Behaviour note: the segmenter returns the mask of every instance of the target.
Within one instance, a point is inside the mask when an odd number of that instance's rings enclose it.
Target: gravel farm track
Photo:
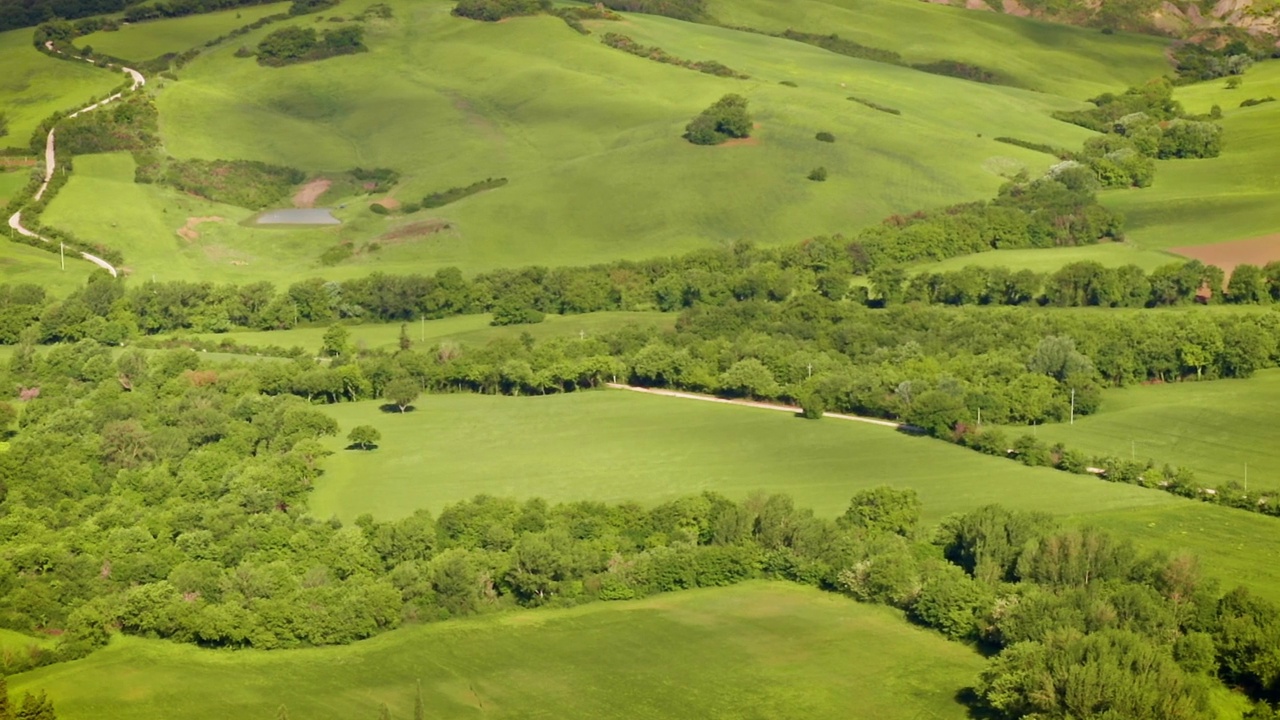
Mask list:
[[[41,200],[48,187],[56,168],[55,127],[51,128],[46,138],[44,178],[33,199],[37,201]],[[51,245],[53,241],[34,232],[21,224],[21,209],[8,218],[8,225],[21,235],[40,240]],[[124,92],[120,92],[71,113],[68,117],[73,118],[83,113],[91,111],[116,101],[123,97]],[[118,276],[118,270],[105,260],[86,252],[81,252],[80,257],[106,270],[114,277]],[[132,78],[131,92],[145,85],[146,81],[142,73],[127,67],[119,68]],[[54,48],[52,42],[48,42],[45,47],[52,52],[62,53]]]

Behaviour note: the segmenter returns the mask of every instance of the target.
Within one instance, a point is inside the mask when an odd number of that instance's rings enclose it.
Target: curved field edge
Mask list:
[[[59,716],[68,720],[149,720],[160,717],[209,718],[270,716],[284,704],[292,717],[371,717],[384,702],[394,717],[412,717],[416,681],[421,681],[427,717],[562,718],[568,719],[752,717],[910,720],[919,717],[963,719],[967,714],[954,696],[974,681],[983,661],[972,649],[906,623],[900,612],[785,583],[753,582],[728,588],[692,590],[623,603],[599,603],[567,610],[539,610],[408,627],[345,647],[282,651],[211,651],[159,641],[123,637],[87,658],[10,678],[11,691],[42,687],[58,700]]]

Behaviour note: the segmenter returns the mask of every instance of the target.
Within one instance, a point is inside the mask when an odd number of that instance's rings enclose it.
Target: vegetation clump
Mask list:
[[[810,171],[811,172],[807,175],[807,179],[818,182],[823,182],[827,179],[828,173],[826,167],[817,167]]]
[[[59,153],[82,154],[123,151],[139,151],[154,147],[159,143],[158,113],[150,95],[136,94],[102,107],[62,121],[58,124],[57,137],[57,149]],[[40,139],[41,153],[45,142],[42,135]]]
[[[674,65],[721,77],[730,77],[740,79],[749,79],[748,75],[740,73],[716,61],[694,61],[682,59],[671,55],[659,47],[653,46],[644,46],[637,43],[628,36],[619,33],[609,32],[602,37],[602,43],[640,57],[648,58],[657,62]]]
[[[508,182],[507,178],[488,178],[462,187],[454,187],[444,191],[432,193],[424,197],[420,204],[420,208],[436,208],[444,206],[480,192],[505,186]]]
[[[459,0],[452,11],[453,15],[480,21],[493,22],[510,17],[534,15],[551,9],[551,4],[549,0]]]
[[[706,4],[704,0],[603,0],[603,5],[611,10],[658,15],[686,21],[701,21],[707,18]]]
[[[901,111],[894,108],[885,106],[865,98],[850,96],[847,99],[858,103],[878,111],[894,115],[902,115]]]
[[[183,192],[187,192],[215,201],[252,209],[260,209],[277,204],[289,196],[294,186],[304,181],[307,177],[301,170],[254,161],[236,160],[171,160],[164,167],[161,182]]]
[[[747,110],[748,104],[746,98],[735,94],[727,94],[692,120],[686,127],[684,138],[693,144],[704,145],[716,145],[731,139],[749,137],[752,126],[752,120]]]
[[[822,142],[831,143],[835,143],[835,137],[832,133],[825,131],[820,131],[815,135],[815,139]]]
[[[1270,102],[1275,102],[1276,98],[1272,96],[1267,96],[1262,98],[1252,98],[1244,100],[1240,103],[1239,107],[1243,108],[1255,106]]]
[[[340,55],[364,52],[368,49],[363,43],[363,29],[358,23],[317,33],[314,28],[291,26],[274,31],[266,36],[257,46],[256,55],[260,64],[275,67],[301,62],[312,61]]]

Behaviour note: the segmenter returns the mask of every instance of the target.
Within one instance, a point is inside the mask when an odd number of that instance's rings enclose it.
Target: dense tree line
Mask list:
[[[551,3],[547,0],[459,0],[452,12],[453,15],[488,22],[494,22],[509,17],[534,15],[551,9]]]
[[[312,27],[289,26],[274,31],[263,38],[257,46],[256,55],[260,64],[275,67],[300,62],[313,61],[335,56],[368,51],[363,42],[363,27],[358,24],[350,24],[334,29],[329,29],[319,33]]]

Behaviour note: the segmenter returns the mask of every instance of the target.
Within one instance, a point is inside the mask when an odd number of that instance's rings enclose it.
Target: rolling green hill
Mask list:
[[[36,126],[53,112],[71,110],[84,104],[90,97],[103,95],[124,80],[122,75],[97,69],[87,64],[60,61],[37,52],[32,46],[32,31],[25,29],[0,32],[0,109],[9,117],[9,134],[0,138],[0,148],[26,148]]]

